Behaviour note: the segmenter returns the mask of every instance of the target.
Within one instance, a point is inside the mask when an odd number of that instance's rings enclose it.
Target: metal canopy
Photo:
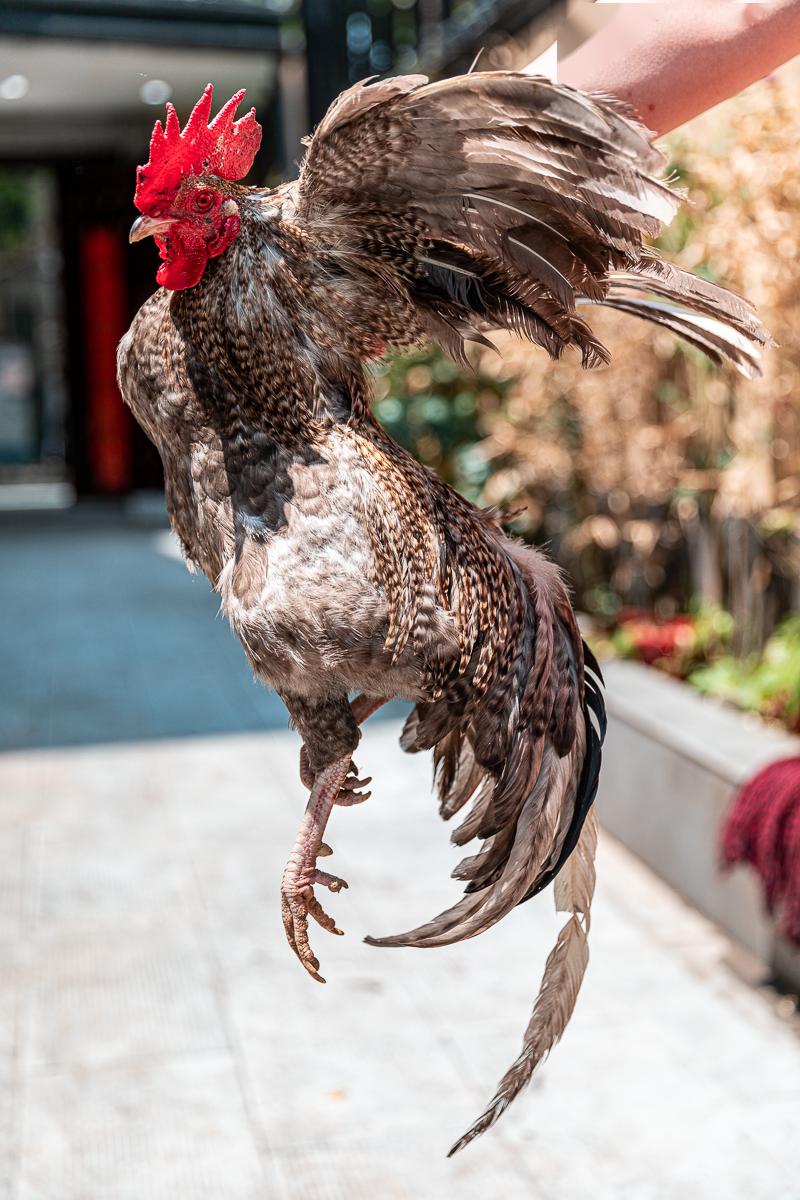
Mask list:
[[[504,32],[513,36],[543,16],[564,7],[564,0],[484,0],[476,4],[469,20],[457,21],[451,16],[446,16],[435,44],[429,47],[422,46],[421,64],[426,71],[436,75],[453,74],[467,69],[486,38],[495,33]]]
[[[155,44],[272,51],[276,54],[281,48],[279,16],[261,5],[233,0],[4,0],[0,7],[0,34],[65,39],[124,41]]]
[[[312,125],[318,121],[335,95],[358,79],[406,70],[421,71],[435,77],[466,71],[482,46],[498,33],[514,35],[547,14],[556,14],[565,6],[565,0],[474,0],[470,5],[448,0],[395,0],[394,8],[379,0],[302,0],[306,39],[309,104]],[[395,21],[399,14],[409,19],[410,25],[398,39]],[[373,59],[373,49],[381,47],[381,60]],[[401,61],[410,49],[412,62]]]

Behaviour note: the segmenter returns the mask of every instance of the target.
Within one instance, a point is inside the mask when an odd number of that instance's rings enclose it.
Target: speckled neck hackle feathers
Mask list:
[[[587,368],[606,362],[609,354],[577,311],[600,303],[659,322],[749,375],[767,338],[746,301],[661,261],[642,242],[675,212],[679,198],[657,177],[663,161],[644,133],[613,101],[588,97],[542,79],[502,72],[477,74],[433,84],[414,76],[355,86],[336,101],[310,140],[298,181],[272,191],[203,175],[194,182],[237,227],[224,252],[209,251],[200,282],[181,291],[160,290],[143,306],[119,349],[119,387],[163,457],[169,513],[188,559],[207,573],[258,677],[280,692],[305,743],[303,777],[312,791],[305,823],[282,884],[282,910],[290,942],[311,975],[322,978],[308,942],[308,915],[336,932],[314,895],[314,885],[337,891],[344,883],[314,867],[331,805],[352,802],[357,782],[349,771],[360,730],[348,693],[361,691],[370,706],[400,695],[416,703],[401,740],[406,751],[433,749],[442,817],[469,809],[453,836],[460,846],[478,837],[483,846],[456,869],[467,895],[432,922],[381,945],[439,946],[477,935],[555,878],[557,906],[570,914],[549,961],[522,1049],[491,1104],[458,1147],[488,1127],[524,1085],[566,1027],[583,975],[594,872],[594,823],[588,816],[596,792],[605,719],[597,666],[584,649],[560,574],[540,553],[508,538],[495,515],[477,510],[392,442],[371,416],[368,364],[389,344],[404,346],[432,338],[460,359],[466,342],[501,326],[528,338],[555,357],[575,346]]]

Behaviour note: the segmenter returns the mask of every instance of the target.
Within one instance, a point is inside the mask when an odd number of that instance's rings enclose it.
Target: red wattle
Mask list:
[[[160,285],[170,290],[182,290],[196,285],[202,277],[209,257],[205,241],[201,238],[186,238],[177,233],[171,233],[167,239],[155,238],[164,260],[157,273],[156,280]]]

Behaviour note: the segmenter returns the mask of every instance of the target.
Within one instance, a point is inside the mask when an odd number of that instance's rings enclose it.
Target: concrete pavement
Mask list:
[[[254,685],[241,650],[225,622],[216,618],[218,603],[204,577],[190,577],[166,528],[166,517],[155,512],[138,517],[98,505],[56,514],[1,514],[0,519],[0,632],[0,749],[99,742],[287,727],[283,706],[267,691]]]
[[[362,807],[334,812],[331,868],[349,880],[350,890],[328,901],[346,937],[313,931],[327,987],[309,980],[284,945],[276,886],[304,804],[293,734],[241,735],[5,754],[0,760],[0,953],[1,1199],[59,1200],[469,1200],[799,1200],[800,1043],[770,994],[743,983],[726,965],[730,944],[614,843],[604,839],[589,972],[573,1023],[533,1086],[491,1133],[450,1162],[444,1152],[469,1123],[516,1052],[539,975],[557,927],[549,893],[524,906],[490,933],[462,946],[427,953],[371,949],[361,936],[395,932],[432,915],[459,894],[447,874],[455,859],[429,793],[429,765],[398,750],[396,723],[371,721],[358,756],[359,767],[375,776],[374,797]]]

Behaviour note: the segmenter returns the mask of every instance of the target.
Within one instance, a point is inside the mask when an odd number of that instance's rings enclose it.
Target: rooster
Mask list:
[[[287,940],[309,975],[324,983],[309,938],[309,919],[339,934],[316,893],[348,886],[316,864],[332,851],[323,839],[331,809],[367,799],[353,761],[363,719],[393,696],[414,702],[400,741],[407,752],[432,749],[441,814],[446,819],[471,806],[452,838],[459,846],[479,838],[482,847],[455,868],[466,894],[456,905],[410,933],[367,941],[378,946],[443,946],[481,933],[554,880],[556,907],[569,914],[549,958],[520,1053],[485,1111],[452,1149],[458,1150],[497,1119],[560,1037],[571,1015],[586,966],[596,837],[593,809],[606,724],[599,667],[583,642],[560,573],[541,553],[510,538],[498,514],[477,509],[394,443],[371,415],[371,365],[386,349],[432,340],[463,362],[465,344],[501,327],[531,340],[555,358],[573,346],[588,369],[610,358],[578,310],[597,303],[651,319],[752,376],[766,336],[747,302],[662,260],[645,244],[676,211],[680,199],[659,176],[664,161],[646,133],[618,103],[522,74],[489,71],[433,83],[414,75],[353,86],[335,101],[311,137],[298,179],[273,189],[242,185],[261,141],[254,110],[237,119],[240,91],[211,118],[212,86],[207,87],[182,130],[172,105],[153,131],[148,162],[138,169],[131,242],[153,235],[161,256],[156,291],[138,313],[118,349],[120,391],[164,460],[168,513],[188,562],[206,573],[257,677],[278,692],[302,738],[300,775],[311,795],[279,888]]]

